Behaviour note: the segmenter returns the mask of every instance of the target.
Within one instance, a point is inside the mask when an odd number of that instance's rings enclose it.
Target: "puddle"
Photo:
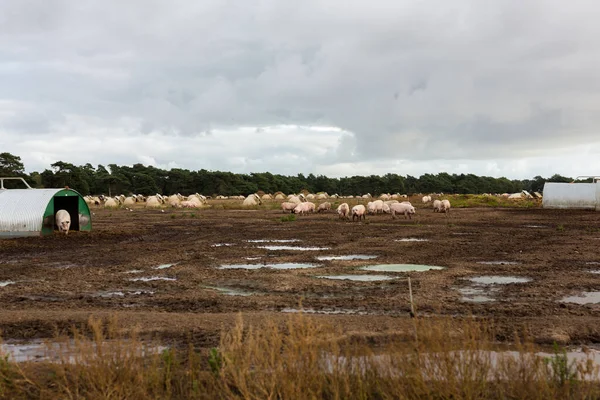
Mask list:
[[[244,259],[251,261],[252,260],[258,260],[262,258],[263,257],[245,257]]]
[[[268,245],[264,246],[257,246],[257,248],[261,248],[269,250],[282,250],[303,251],[313,251],[328,250],[331,248],[327,247],[303,247],[295,246],[275,245]]]
[[[331,275],[327,276],[315,276],[316,278],[327,279],[343,280],[360,281],[365,282],[378,281],[382,281],[395,279],[394,277],[383,275]]]
[[[589,265],[600,265],[600,262],[594,261],[590,262],[587,262],[584,264]]]
[[[96,351],[96,344],[91,342],[92,352],[86,348],[83,352],[78,350],[77,346],[73,340],[63,341],[51,341],[36,340],[23,343],[0,343],[0,354],[8,356],[11,361],[19,363],[30,361],[37,362],[46,361],[54,362],[83,363],[88,362],[99,357],[105,357],[111,354],[115,356],[126,356],[129,352],[134,352],[138,355],[154,354],[164,351],[168,347],[162,346],[148,346],[141,343],[137,351],[126,343],[113,341],[105,341],[101,343],[102,351]],[[110,345],[115,342],[115,346]]]
[[[379,256],[373,255],[344,255],[340,256],[318,256],[315,258],[321,261],[340,260],[365,260],[374,259],[378,257]]]
[[[217,244],[212,244],[211,247],[217,247],[230,246],[234,246],[234,244],[232,243],[215,243]]]
[[[252,243],[287,243],[298,242],[301,240],[299,239],[260,239],[256,240],[247,240],[247,242]]]
[[[365,315],[369,314],[365,311],[363,311],[348,309],[320,310],[310,309],[301,309],[289,308],[285,308],[280,311],[286,313],[299,313],[314,314],[337,315],[346,315],[350,314],[355,315]]]
[[[17,283],[14,281],[0,281],[0,287],[4,287],[9,285]]]
[[[489,265],[515,265],[519,264],[518,262],[510,261],[479,261],[478,264]]]
[[[481,375],[483,379],[493,382],[506,379],[514,379],[513,374],[508,374],[506,369],[514,371],[521,368],[530,369],[532,364],[532,358],[538,358],[542,360],[555,359],[556,353],[551,349],[541,347],[531,352],[520,352],[516,350],[457,350],[440,353],[432,352],[424,352],[419,354],[420,363],[423,367],[423,377],[427,380],[442,382],[452,378],[452,382],[466,380],[472,380],[474,375],[473,367],[486,366],[487,375]],[[326,370],[333,372],[336,368],[350,366],[359,371],[367,372],[377,370],[380,374],[396,377],[402,377],[407,370],[398,369],[397,365],[408,361],[405,353],[387,353],[364,356],[356,356],[348,357],[325,353],[323,357]],[[564,351],[566,365],[570,366],[576,364],[584,368],[574,367],[575,379],[585,381],[599,381],[600,351],[596,349],[571,348]],[[461,368],[468,364],[473,368]],[[451,368],[450,374],[446,374],[447,368]],[[544,363],[540,363],[542,368],[545,368]],[[588,364],[591,368],[588,373]],[[560,357],[564,353],[558,353]]]
[[[175,263],[171,263],[173,264],[162,264],[154,268],[154,269],[158,270],[165,269],[169,268],[175,265]]]
[[[583,292],[581,296],[571,296],[563,298],[560,302],[574,303],[583,305],[584,304],[595,304],[600,303],[600,292],[596,291],[597,292]]]
[[[315,268],[321,266],[316,264],[302,263],[274,263],[272,264],[224,264],[217,268],[222,269],[250,269],[248,270],[264,268],[281,269],[292,269]]]
[[[124,273],[129,274],[140,273],[144,272],[143,270],[139,270],[135,269],[133,270],[129,270],[124,272]]]
[[[588,272],[595,274],[600,274],[600,270],[593,270]]]
[[[133,278],[128,280],[133,281],[141,281],[145,282],[162,280],[165,281],[176,281],[176,278],[162,277],[154,276],[156,277],[151,277]]]
[[[125,297],[125,295],[136,295],[149,294],[153,294],[156,292],[154,291],[145,290],[139,289],[140,290],[133,289],[129,289],[131,290],[119,291],[106,291],[96,292],[95,296],[104,298],[121,297]]]
[[[469,287],[459,288],[457,289],[462,295],[461,301],[479,303],[492,302],[496,300],[489,295],[499,291],[493,288]]]
[[[529,278],[525,278],[513,276],[479,276],[481,277],[467,278],[467,279],[472,282],[477,284],[486,285],[501,284],[522,283],[530,282],[532,280]]]
[[[446,268],[438,266],[421,265],[411,264],[380,264],[378,265],[374,265],[362,267],[359,269],[368,271],[389,272],[422,272],[432,270],[441,270]]]
[[[399,242],[422,242],[429,241],[429,239],[415,238],[404,238],[400,239],[397,239],[394,241]]]
[[[217,291],[225,295],[234,296],[250,296],[256,293],[250,292],[249,292],[237,289],[223,287],[203,286],[204,288]]]

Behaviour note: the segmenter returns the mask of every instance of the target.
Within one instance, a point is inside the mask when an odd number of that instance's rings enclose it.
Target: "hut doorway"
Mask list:
[[[57,196],[53,198],[54,202],[54,215],[56,215],[56,212],[62,209],[66,210],[70,214],[71,220],[70,230],[79,231],[79,200],[78,196]],[[54,230],[58,230],[58,227],[55,221],[54,226]]]

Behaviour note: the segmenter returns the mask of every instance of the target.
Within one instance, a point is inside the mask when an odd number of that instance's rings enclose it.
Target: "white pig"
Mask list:
[[[70,227],[71,222],[71,218],[69,213],[66,210],[62,209],[58,210],[55,216],[56,225],[57,225],[60,232],[64,232],[66,236],[67,235]]]

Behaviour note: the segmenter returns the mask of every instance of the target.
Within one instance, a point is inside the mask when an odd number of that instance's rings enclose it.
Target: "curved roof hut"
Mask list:
[[[31,236],[49,235],[58,229],[55,223],[55,215],[58,210],[63,209],[69,212],[71,216],[71,226],[69,230],[90,231],[92,227],[90,210],[83,197],[76,191],[68,188],[60,189],[33,189],[23,181],[27,185],[27,189],[4,189],[4,181],[8,178],[0,178],[0,238],[9,238]]]

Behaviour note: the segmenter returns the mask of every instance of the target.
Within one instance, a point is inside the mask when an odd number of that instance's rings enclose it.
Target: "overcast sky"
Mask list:
[[[270,0],[127,0],[1,0],[0,5],[0,149],[21,156],[28,171],[43,170],[58,160],[79,164],[134,164],[241,172],[310,173],[340,176],[394,173],[416,175],[443,172],[528,178],[559,173],[570,176],[600,174],[600,1],[554,0],[409,0],[312,0],[292,1]]]

